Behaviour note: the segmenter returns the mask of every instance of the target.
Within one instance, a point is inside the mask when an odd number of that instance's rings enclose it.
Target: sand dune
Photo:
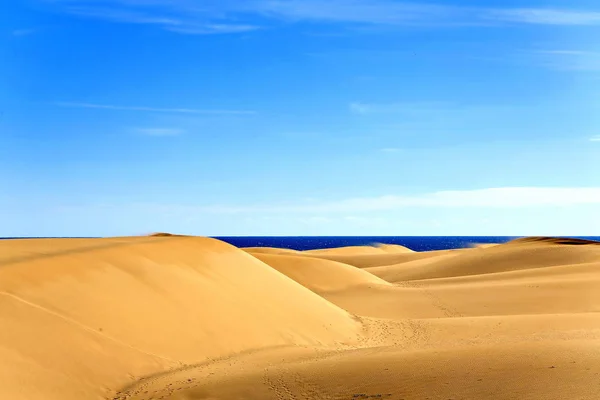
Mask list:
[[[252,370],[234,377],[206,380],[199,387],[183,384],[183,390],[172,397],[182,399],[359,399],[374,398],[405,399],[415,400],[424,399],[592,399],[597,397],[598,384],[588,384],[597,381],[599,342],[573,341],[566,344],[561,342],[452,348],[436,350],[406,351],[395,348],[389,348],[352,352],[343,357],[333,357],[310,362],[280,363],[255,366]],[[170,392],[157,390],[157,395]],[[140,399],[151,397],[134,397]]]
[[[303,253],[311,255],[346,255],[350,256],[357,255],[361,255],[382,254],[387,252],[383,248],[372,246],[348,246],[344,247],[310,250],[304,251]]]
[[[246,248],[242,248],[242,251],[243,250],[250,253],[271,254],[285,254],[294,255],[302,253],[296,250],[280,248],[264,247],[250,247]]]
[[[213,239],[161,234],[144,237],[93,239],[0,240],[0,399],[224,400],[229,399],[481,399],[597,399],[600,385],[600,245],[576,240],[555,238],[526,238],[503,244],[450,251],[414,252],[400,246],[378,245],[304,252],[269,248],[238,249]]]
[[[511,244],[542,244],[557,245],[555,244],[564,245],[600,245],[600,242],[591,240],[571,238],[551,237],[524,237],[522,238],[515,239],[508,243]]]
[[[307,257],[254,253],[250,253],[255,257],[299,283],[308,288],[318,293],[348,289],[352,287],[362,286],[379,285],[389,286],[391,284],[379,278],[374,275],[349,265],[333,261]]]
[[[391,253],[413,253],[414,251],[406,247],[400,245],[380,244],[376,244],[376,247],[386,252]]]
[[[484,248],[477,248],[457,253],[451,258],[442,255],[429,258],[424,262],[420,261],[376,268],[369,268],[368,271],[391,282],[472,275],[485,274],[526,269],[539,268],[569,264],[585,263],[600,260],[600,246],[576,246],[557,244],[547,246],[545,241],[540,245],[522,245],[508,244]]]
[[[471,247],[478,248],[485,248],[494,247],[500,245],[500,243],[473,243],[469,246]]]
[[[81,399],[83,394],[99,398],[108,387],[125,384],[133,376],[145,375],[168,368],[252,349],[286,345],[320,345],[352,340],[358,331],[359,325],[350,315],[287,277],[242,251],[216,240],[199,238],[168,238],[128,240],[127,246],[117,242],[95,249],[93,240],[56,246],[61,250],[41,258],[5,263],[0,270],[0,348],[7,353],[0,361],[0,381],[11,383],[0,388],[0,394],[22,393],[23,398],[66,398]],[[85,246],[86,251],[72,252],[78,246]],[[23,245],[16,241],[2,245]],[[62,385],[65,390],[59,390],[54,385]],[[62,247],[70,249],[65,255]]]
[[[324,253],[301,253],[306,256],[316,257],[328,260],[335,261],[354,266],[358,268],[366,268],[399,264],[450,254],[454,255],[466,250],[465,249],[451,250],[445,250],[426,252],[410,252],[392,253],[383,251],[372,254],[359,253],[353,254],[349,254],[349,252],[341,252],[338,254],[334,249],[330,249]]]

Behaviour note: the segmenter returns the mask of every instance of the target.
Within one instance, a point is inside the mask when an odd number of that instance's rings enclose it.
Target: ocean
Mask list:
[[[297,250],[308,250],[349,246],[355,246],[379,244],[392,244],[401,245],[415,251],[426,251],[441,250],[470,247],[474,244],[504,243],[523,236],[312,236],[290,237],[277,237],[213,237],[239,247],[273,247]],[[567,237],[600,241],[600,236],[569,236]],[[21,239],[14,237],[5,237],[0,239]],[[25,239],[35,239],[35,237],[30,237]]]
[[[356,236],[310,237],[217,237],[217,239],[227,242],[237,247],[273,247],[300,250],[307,250],[348,246],[372,245],[377,243],[402,245],[416,251],[428,251],[470,247],[474,244],[499,243],[505,243],[521,236],[396,236]],[[577,238],[600,241],[600,237],[572,237]]]

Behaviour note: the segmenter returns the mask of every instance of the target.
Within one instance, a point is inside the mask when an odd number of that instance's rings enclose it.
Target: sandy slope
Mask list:
[[[410,253],[414,252],[414,251],[406,247],[398,245],[382,244],[377,244],[376,247],[386,252],[391,253]]]
[[[304,251],[303,253],[311,255],[331,255],[335,256],[342,255],[349,256],[362,255],[383,254],[387,252],[380,247],[370,246],[345,246],[347,247],[330,248],[311,250]]]
[[[278,249],[239,249],[208,238],[159,236],[135,238],[0,241],[0,399],[91,399],[114,398],[121,400],[180,399],[397,399],[597,399],[600,392],[600,245],[557,239],[521,239],[507,244],[450,251],[419,253],[400,247],[380,246],[301,252]]]
[[[256,348],[286,345],[319,345],[352,340],[359,328],[358,323],[347,313],[270,267],[242,251],[216,240],[199,238],[143,238],[125,241],[101,241],[102,246],[96,246],[96,240],[58,243],[54,254],[48,252],[47,242],[42,243],[45,252],[43,257],[18,259],[14,256],[0,268],[0,348],[4,356],[0,360],[0,397],[60,399],[102,398],[110,394],[107,390],[126,384],[132,377]],[[13,241],[0,243],[4,247],[24,245]]]
[[[368,268],[380,266],[386,266],[400,264],[424,259],[435,258],[442,255],[456,255],[469,249],[445,250],[426,252],[397,252],[375,251],[371,254],[361,251],[351,255],[348,251],[344,251],[337,254],[333,249],[328,249],[324,253],[313,252],[309,253],[305,252],[300,253],[299,255],[322,258],[328,260],[335,261],[354,266],[358,268]]]
[[[548,267],[569,264],[576,264],[600,261],[600,246],[541,245],[521,244],[507,244],[484,248],[476,248],[461,252],[454,253],[452,258],[438,256],[434,259],[420,260],[399,264],[367,269],[368,271],[391,282],[395,282],[425,279],[485,274],[517,270]]]
[[[247,248],[242,248],[242,251],[243,250],[250,253],[271,254],[282,254],[295,255],[300,253],[299,251],[288,249],[275,248],[267,247],[249,247]]]
[[[376,276],[365,271],[346,264],[333,261],[316,258],[296,256],[297,255],[281,255],[254,253],[250,253],[255,257],[306,287],[318,293],[343,290],[355,287],[381,285],[390,287],[390,283]]]

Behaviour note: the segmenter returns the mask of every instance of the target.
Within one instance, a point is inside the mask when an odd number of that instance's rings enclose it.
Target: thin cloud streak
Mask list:
[[[469,207],[496,208],[510,208],[548,206],[561,206],[591,204],[600,204],[600,187],[594,188],[547,188],[525,187],[505,187],[458,191],[442,191],[420,195],[405,196],[391,195],[378,197],[349,199],[335,202],[303,206],[282,207],[279,211],[286,212],[359,212],[386,211],[408,207],[437,207],[446,208]]]
[[[139,106],[123,106],[100,104],[69,102],[56,102],[55,105],[61,107],[79,108],[98,109],[121,111],[155,112],[160,113],[172,113],[195,114],[215,114],[238,115],[249,115],[256,114],[256,111],[240,110],[220,110],[200,109],[178,108],[162,108]]]
[[[590,141],[595,142],[600,142],[600,135],[596,135],[598,136],[592,136],[590,139]]]
[[[534,207],[579,206],[584,205],[600,205],[600,187],[501,187],[470,190],[442,191],[412,195],[390,195],[367,198],[353,198],[327,202],[312,201],[308,203],[255,205],[251,206],[222,205],[208,206],[193,206],[166,204],[135,204],[136,209],[143,209],[150,212],[171,212],[187,215],[210,213],[211,214],[259,214],[263,215],[280,214],[353,214],[394,211],[410,208],[463,208],[508,209]]]
[[[600,24],[600,12],[594,11],[585,11],[562,9],[547,9],[525,8],[513,9],[495,10],[488,12],[488,18],[503,21],[530,24],[553,25],[596,25]]]
[[[499,9],[453,6],[433,3],[401,2],[389,0],[330,0],[326,2],[319,0],[205,0],[200,7],[196,2],[184,0],[53,0],[54,4],[66,6],[62,9],[70,14],[116,22],[157,25],[167,30],[184,34],[205,34],[247,32],[261,28],[273,22],[290,23],[306,22],[340,24],[395,26],[497,26],[501,24],[522,24],[575,26],[600,25],[600,12],[592,10],[555,9],[547,8],[511,8]],[[261,21],[260,25],[246,22],[257,18]]]
[[[235,33],[246,32],[259,29],[260,27],[247,24],[212,23],[204,21],[198,21],[194,18],[186,13],[175,9],[169,12],[165,11],[153,11],[157,14],[155,16],[150,10],[145,12],[129,9],[114,9],[98,7],[71,7],[67,9],[68,13],[82,17],[86,17],[121,23],[140,24],[157,25],[166,30],[178,33],[195,35],[214,34]]]
[[[593,52],[586,51],[580,50],[540,50],[536,53],[543,54],[555,55],[576,56],[593,54]]]
[[[213,34],[240,33],[253,31],[261,29],[261,27],[253,25],[218,24],[205,24],[207,25],[191,26],[177,26],[167,27],[166,29],[175,33],[204,35]]]
[[[12,31],[12,35],[15,36],[19,37],[22,36],[26,36],[31,35],[37,32],[37,29],[19,29]]]
[[[185,130],[173,128],[136,128],[135,132],[142,135],[151,136],[177,136],[183,134]]]
[[[69,7],[66,9],[67,13],[77,16],[100,19],[112,22],[139,24],[152,24],[164,26],[176,26],[183,25],[184,21],[179,18],[175,17],[168,17],[161,14],[153,15],[150,11],[146,12],[130,9],[126,9],[94,7]]]
[[[363,115],[375,114],[394,113],[408,113],[431,112],[449,111],[458,109],[456,104],[445,102],[438,102],[432,101],[430,102],[413,102],[399,103],[379,104],[375,104],[356,102],[350,103],[349,108],[352,113]]]
[[[537,52],[537,54],[541,59],[540,65],[556,70],[575,71],[596,71],[600,70],[600,52],[581,50],[542,50]]]
[[[339,22],[373,24],[408,24],[420,21],[426,21],[457,18],[461,18],[462,8],[435,4],[422,4],[384,0],[330,0],[326,2],[319,0],[292,0],[280,1],[262,1],[250,2],[254,11],[273,18],[294,21],[304,20],[330,22]]]

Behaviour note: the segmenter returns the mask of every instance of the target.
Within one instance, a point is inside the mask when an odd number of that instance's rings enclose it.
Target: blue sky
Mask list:
[[[7,4],[0,16],[0,236],[128,235],[160,231],[208,235],[600,235],[600,6],[589,0],[472,1],[406,2],[387,0],[28,0]]]

